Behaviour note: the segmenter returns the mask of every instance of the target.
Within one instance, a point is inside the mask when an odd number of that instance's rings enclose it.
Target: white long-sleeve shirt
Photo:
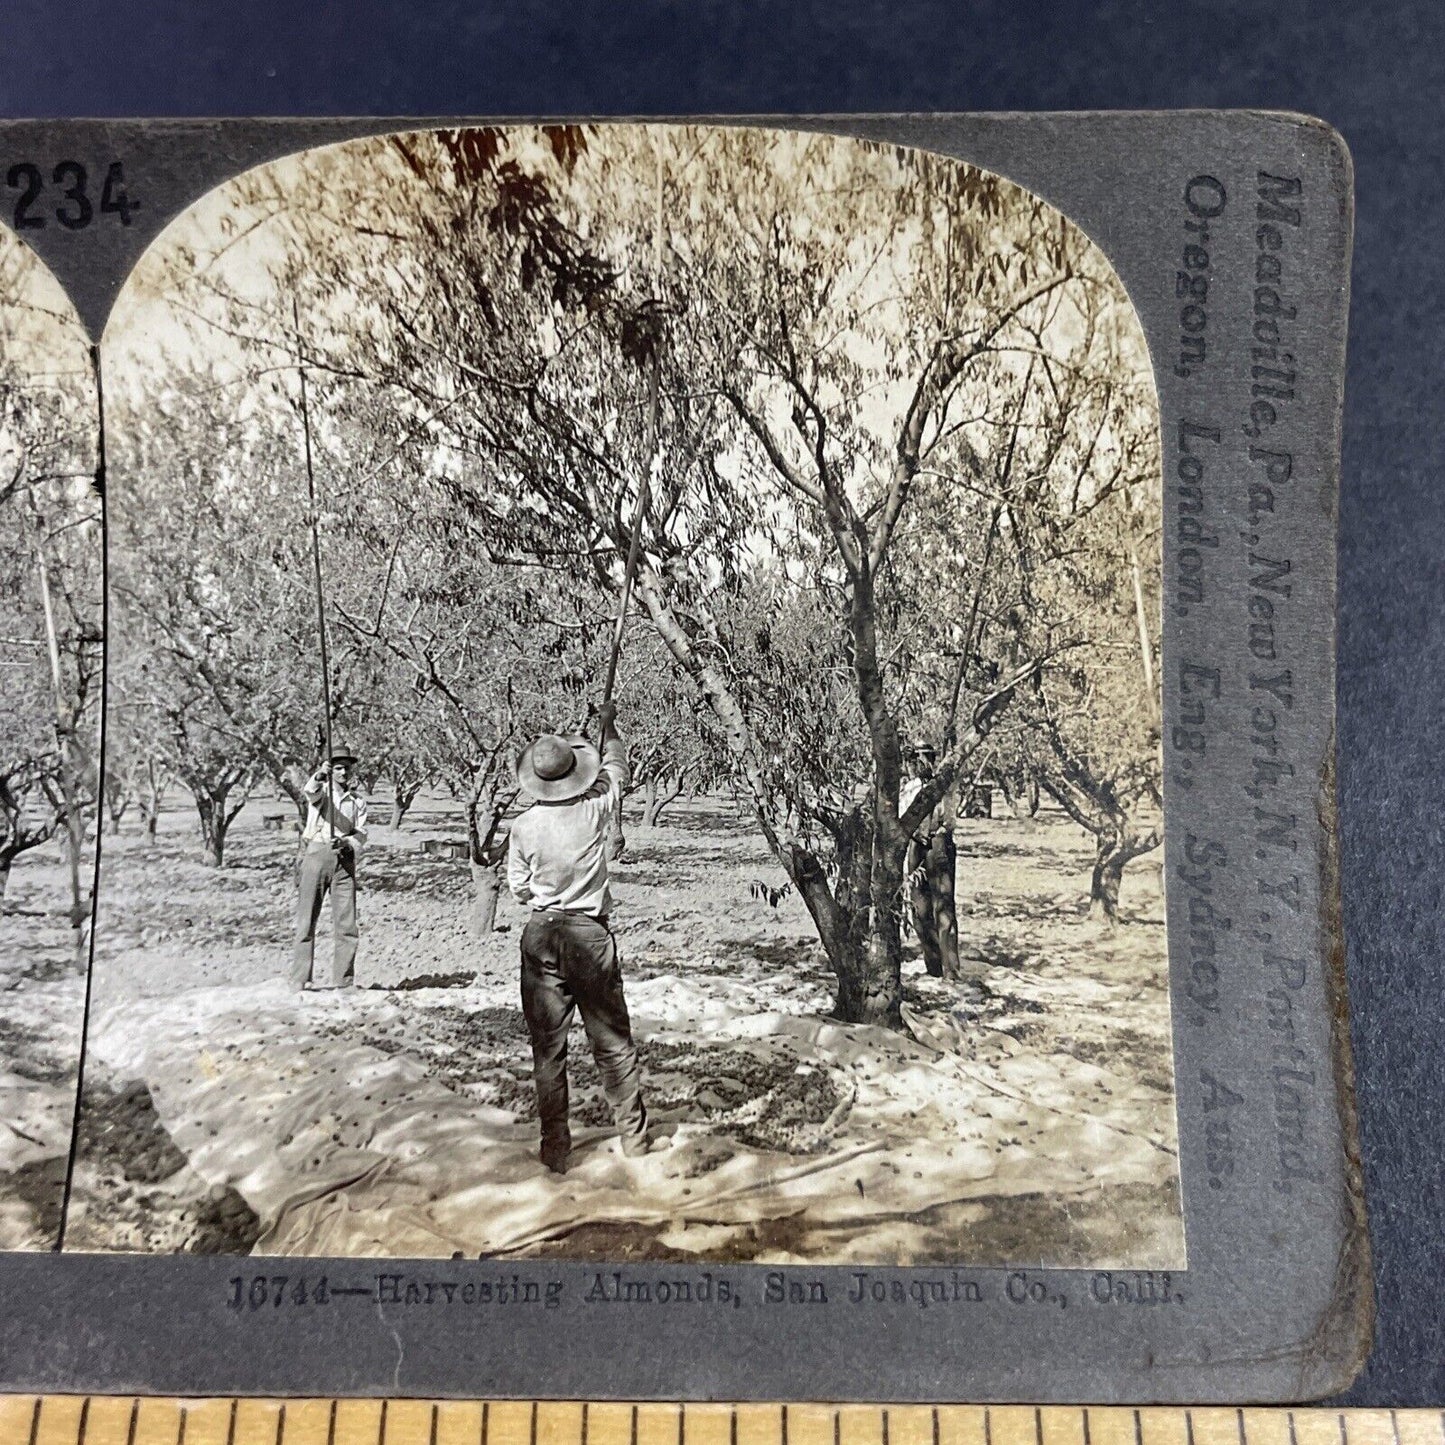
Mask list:
[[[535,803],[515,819],[510,833],[507,876],[509,889],[520,904],[533,909],[554,908],[605,918],[613,908],[608,879],[609,824],[618,811],[628,779],[625,746],[613,737],[604,744],[602,766],[598,778],[587,792],[564,803]]]
[[[327,782],[308,779],[302,790],[308,802],[308,816],[301,835],[304,846],[329,842],[332,837],[347,837],[358,859],[367,839],[367,805],[365,799],[350,790],[338,792],[334,786],[330,787],[331,816],[329,821],[323,805],[328,789]]]

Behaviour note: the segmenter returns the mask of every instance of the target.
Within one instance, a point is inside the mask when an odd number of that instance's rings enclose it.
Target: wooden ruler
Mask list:
[[[835,1406],[812,1404],[649,1404],[321,1399],[179,1399],[49,1395],[0,1397],[0,1445],[1445,1445],[1445,1413],[1437,1410],[1349,1410],[1203,1407]]]

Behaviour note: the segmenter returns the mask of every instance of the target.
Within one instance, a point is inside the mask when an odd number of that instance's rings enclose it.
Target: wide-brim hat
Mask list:
[[[601,770],[601,756],[597,748],[584,737],[574,735],[542,734],[525,748],[517,763],[517,782],[537,802],[563,802],[582,795],[592,787]]]
[[[360,761],[356,753],[343,744],[337,744],[332,748],[328,760],[329,765],[342,764],[353,765]]]

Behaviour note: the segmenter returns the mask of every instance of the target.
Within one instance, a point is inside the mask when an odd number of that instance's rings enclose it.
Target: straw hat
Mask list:
[[[517,764],[517,779],[522,788],[537,802],[564,802],[580,796],[592,787],[601,770],[601,757],[597,748],[584,737],[542,733],[524,750]]]

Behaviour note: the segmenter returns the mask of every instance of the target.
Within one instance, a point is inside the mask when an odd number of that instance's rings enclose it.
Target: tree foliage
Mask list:
[[[1136,318],[1102,254],[1049,205],[995,176],[937,157],[849,140],[737,129],[621,127],[436,132],[347,143],[249,173],[197,209],[143,281],[225,357],[257,419],[282,415],[266,388],[303,365],[315,382],[335,520],[332,601],[358,676],[357,717],[427,719],[415,747],[469,799],[474,864],[493,862],[518,740],[596,695],[630,552],[638,557],[621,697],[633,703],[639,772],[733,780],[817,925],[847,1018],[896,1020],[908,836],[1006,745],[1075,813],[1121,840],[1157,793],[1157,735],[1133,716],[1154,701],[1125,647],[1135,554],[1155,555],[1159,488],[1154,395]],[[242,563],[228,589],[261,589],[266,613],[287,617],[275,579]],[[288,472],[254,440],[244,444],[247,487]],[[925,744],[937,760],[906,810],[898,795]],[[253,506],[230,543],[241,552],[276,521]]]

